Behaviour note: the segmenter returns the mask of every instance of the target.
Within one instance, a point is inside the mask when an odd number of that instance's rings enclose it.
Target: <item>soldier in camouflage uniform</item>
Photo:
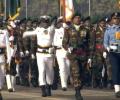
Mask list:
[[[93,34],[94,36],[94,41],[93,39],[94,43],[94,48],[92,52],[92,60],[93,58],[92,63],[92,83],[93,87],[98,87],[102,88],[103,84],[102,76],[103,78],[105,74],[105,72],[102,71],[107,71],[106,70],[105,59],[103,57],[103,39],[105,28],[105,20],[103,19],[101,20],[100,20],[97,27],[96,28],[96,29]],[[103,74],[101,73],[103,72]]]
[[[88,41],[89,36],[87,30],[83,27],[80,26],[81,15],[80,17],[80,15],[76,13],[73,17],[72,20],[72,24],[70,28],[69,32],[66,32],[63,40],[63,47],[66,48],[68,47],[69,54],[68,55],[69,60],[70,58],[71,71],[73,82],[75,89],[76,94],[75,92],[75,94],[76,100],[83,100],[83,99],[80,92],[82,85],[82,74],[83,68],[85,65],[87,58]]]
[[[32,86],[36,87],[38,84],[38,79],[37,81],[38,75],[38,73],[36,59],[36,54],[35,56],[37,46],[36,43],[36,36],[31,36],[33,37],[28,37],[24,39],[24,43],[25,53],[25,59],[24,60],[25,64],[24,62],[25,70],[24,68],[25,73],[24,73],[26,77],[25,81],[27,82],[25,82],[28,87],[30,84],[30,82]],[[33,21],[29,19],[28,19],[26,23],[26,31],[33,31],[37,26],[36,25],[36,21],[31,22]],[[34,27],[33,29],[32,25],[33,23]]]
[[[29,81],[29,70],[30,66],[29,68],[30,64],[29,61],[30,63],[30,42],[31,44],[30,39],[29,37],[24,39],[23,39],[24,53],[24,58],[21,65],[20,71],[22,80],[22,84],[20,85],[26,86],[30,86]],[[26,29],[25,27],[26,30],[24,31],[32,30],[32,21],[29,19],[28,18],[25,22],[25,25]]]
[[[31,74],[30,72],[31,76],[31,80],[30,78],[31,82],[31,83],[33,87],[37,87],[38,85],[38,70],[36,56],[37,43],[37,39],[36,38],[38,37],[34,36],[31,36],[33,37],[30,37],[31,42],[30,45],[31,43],[30,48],[31,48],[30,51],[31,56],[30,59],[31,63],[30,70]],[[33,20],[32,23],[32,29],[35,30],[38,25],[38,21],[37,20]]]
[[[84,26],[87,31],[89,35],[88,42],[89,40],[89,46],[87,52],[88,50],[87,56],[89,59],[91,49],[93,49],[92,46],[92,41],[90,40],[92,35],[92,29],[91,18],[89,16],[85,18],[84,21]],[[85,70],[84,74],[85,72],[84,77],[84,85],[88,87],[91,86],[91,67],[90,69],[88,63],[86,67],[85,66]]]
[[[25,85],[25,79],[26,81],[25,76],[25,70],[24,70],[26,67],[24,63],[25,57],[25,53],[24,52],[25,50],[24,45],[23,41],[24,43],[24,41],[22,37],[23,36],[23,32],[25,32],[26,28],[26,27],[25,23],[26,19],[22,19],[19,23],[18,25],[19,27],[18,42],[18,53],[19,51],[21,61],[19,65],[19,75],[16,79],[16,83],[21,85]]]

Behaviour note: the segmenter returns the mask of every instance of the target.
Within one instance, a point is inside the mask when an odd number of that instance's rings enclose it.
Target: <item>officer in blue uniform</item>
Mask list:
[[[113,13],[111,16],[111,22],[112,24],[110,28],[109,26],[108,30],[107,28],[105,33],[104,36],[104,46],[107,51],[109,55],[110,60],[112,67],[112,78],[114,86],[115,92],[115,96],[118,98],[120,98],[120,13]]]

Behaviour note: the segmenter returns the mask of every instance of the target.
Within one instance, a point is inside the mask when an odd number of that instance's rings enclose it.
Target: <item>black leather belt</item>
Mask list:
[[[0,48],[0,54],[4,54],[5,53],[5,49],[4,48]]]
[[[44,49],[48,49],[52,47],[53,46],[43,47],[42,47],[38,45],[37,48]]]
[[[55,49],[57,49],[58,50],[63,48],[59,47]]]

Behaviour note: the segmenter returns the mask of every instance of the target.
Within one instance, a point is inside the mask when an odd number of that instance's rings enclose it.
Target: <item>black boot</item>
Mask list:
[[[51,85],[47,85],[46,88],[46,90],[47,96],[51,96]]]
[[[75,96],[76,100],[83,100],[83,96],[82,98],[80,91],[80,87],[76,87],[75,90],[76,94],[75,92]]]
[[[44,85],[42,86],[41,87],[42,97],[46,97],[47,95],[46,90],[46,86]]]
[[[1,93],[0,94],[0,100],[3,100]]]
[[[18,75],[16,78],[16,84],[19,85],[20,85],[20,77]]]

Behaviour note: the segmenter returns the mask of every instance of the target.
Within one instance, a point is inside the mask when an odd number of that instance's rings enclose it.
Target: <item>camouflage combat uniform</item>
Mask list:
[[[93,45],[94,49],[92,52],[92,83],[93,87],[95,87],[99,86],[101,89],[102,85],[102,73],[104,62],[105,62],[103,56],[103,49],[104,51],[103,47],[103,43],[104,29],[100,27],[97,27],[95,31],[93,32],[96,32],[92,34],[94,34],[94,41],[93,39],[94,43],[94,47]]]
[[[88,42],[89,36],[88,31],[83,27],[81,28],[80,26],[79,30],[76,30],[74,26],[72,26],[69,31],[70,32],[66,32],[63,40],[63,45],[66,49],[66,46],[68,46],[68,52],[70,49],[70,53],[68,55],[69,60],[70,58],[71,72],[73,81],[74,87],[81,87],[82,85],[82,74],[83,68],[85,65],[87,58],[87,56]]]

